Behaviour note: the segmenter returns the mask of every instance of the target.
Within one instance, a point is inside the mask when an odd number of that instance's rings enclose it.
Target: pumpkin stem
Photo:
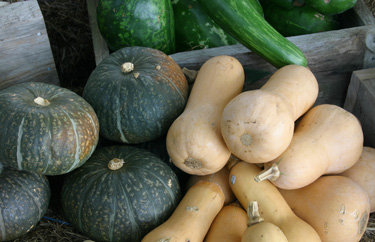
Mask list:
[[[126,62],[122,64],[121,67],[121,71],[124,73],[128,73],[134,70],[134,64],[130,62]]]
[[[41,97],[38,97],[34,99],[34,102],[39,105],[42,106],[48,106],[50,103],[48,100]]]
[[[264,170],[257,175],[254,179],[256,182],[260,182],[265,180],[267,179],[271,181],[273,181],[277,180],[280,176],[280,171],[276,163],[273,163],[272,166],[267,169]]]
[[[248,205],[247,214],[249,219],[248,222],[248,227],[253,226],[251,225],[257,224],[264,221],[264,219],[260,216],[259,212],[258,205],[257,201],[250,201]]]
[[[123,159],[113,158],[113,159],[109,161],[108,166],[109,169],[112,170],[117,170],[123,167],[124,161]]]

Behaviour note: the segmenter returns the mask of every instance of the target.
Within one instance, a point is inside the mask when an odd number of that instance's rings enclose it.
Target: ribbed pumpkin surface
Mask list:
[[[94,150],[98,142],[99,134],[99,125],[97,117],[91,106],[80,96],[70,90],[53,85],[39,82],[24,82],[0,91],[0,155],[3,159],[3,163],[21,170],[29,171],[47,175],[57,175],[69,172],[74,169],[80,166],[87,160]],[[49,104],[36,104],[35,99],[39,97],[48,100]]]
[[[187,101],[188,89],[187,81],[180,67],[168,56],[162,52],[154,49],[143,47],[126,47],[113,53],[100,63],[91,74],[84,89],[83,96],[93,107],[99,119],[101,135],[110,140],[130,144],[142,143],[157,138],[166,133],[169,127],[174,120],[183,110]],[[121,71],[123,63],[133,63],[134,69],[126,73]]]
[[[44,215],[48,208],[50,197],[50,187],[48,181],[45,176],[24,171],[19,171],[10,167],[4,167],[3,170],[0,166],[0,241],[7,241],[15,239],[26,233],[37,224]]]
[[[178,204],[180,196],[180,189],[177,177],[170,167],[152,153],[142,149],[126,145],[117,145],[98,148],[87,162],[81,167],[66,176],[62,189],[62,208],[67,219],[80,231],[96,241],[129,241],[136,242],[141,240],[144,235],[167,219]],[[123,166],[117,170],[110,170],[107,163],[114,158],[123,159]]]

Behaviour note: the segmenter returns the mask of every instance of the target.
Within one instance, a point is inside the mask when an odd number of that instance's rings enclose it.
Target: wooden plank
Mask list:
[[[98,65],[105,57],[109,55],[109,50],[106,43],[101,34],[97,24],[97,18],[96,11],[97,5],[99,0],[87,0],[87,8],[88,12],[91,31],[94,50],[96,65]]]
[[[363,25],[371,25],[375,24],[375,19],[371,11],[364,0],[357,0],[357,2],[353,9],[356,13],[356,15],[362,24]]]
[[[364,59],[365,53],[371,45],[375,40],[374,26],[365,26],[300,36],[288,37],[288,39],[299,47],[304,53],[307,59],[309,67],[317,77],[320,86],[320,90],[317,104],[326,103],[334,104],[342,106],[345,100],[347,89],[350,81],[351,73],[355,70],[363,69],[364,65],[375,67],[375,62],[364,63]],[[217,55],[230,55],[236,58],[243,64],[244,68],[273,72],[277,69],[242,45],[233,45],[221,47],[177,53],[170,55],[182,68],[184,67],[189,69],[198,70],[203,63],[210,58]],[[267,80],[265,79],[245,88],[247,90],[254,89],[260,87]],[[368,60],[375,60],[374,48],[368,52]],[[366,39],[369,43],[369,47],[366,44]]]
[[[17,2],[6,5],[0,8],[0,90],[14,84],[29,81],[38,81],[60,85],[51,49],[43,17],[38,4],[36,0],[30,0],[32,1]]]
[[[351,78],[350,84],[348,88],[347,96],[344,104],[344,108],[355,115],[361,123],[364,135],[364,145],[372,147],[375,147],[375,113],[374,109],[375,97],[375,68],[368,68],[370,69],[365,69],[354,71]]]

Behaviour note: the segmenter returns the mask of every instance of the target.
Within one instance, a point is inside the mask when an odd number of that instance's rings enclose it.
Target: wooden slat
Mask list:
[[[92,37],[93,44],[96,64],[97,65],[107,56],[109,55],[109,50],[106,43],[101,34],[97,24],[97,17],[96,10],[98,2],[98,0],[87,0],[87,8],[89,16],[89,20],[91,29]]]
[[[375,63],[364,63],[364,57],[367,50],[368,52],[368,60],[375,60],[374,50],[368,50],[366,43],[366,39],[372,44],[375,39],[374,28],[373,24],[372,26],[365,26],[300,36],[288,37],[288,39],[299,47],[304,53],[307,59],[309,67],[317,77],[320,86],[320,90],[317,104],[326,103],[334,104],[342,106],[344,102],[351,75],[354,70],[363,69],[363,66],[371,66],[375,67]],[[189,69],[198,70],[203,63],[210,58],[217,55],[230,55],[236,58],[243,64],[244,68],[273,72],[277,69],[242,45],[233,45],[208,49],[183,52],[170,55],[182,68],[185,67]],[[252,89],[258,88],[267,80],[265,79],[246,88],[246,89]]]
[[[372,147],[375,147],[375,113],[374,109],[375,97],[375,68],[371,68],[367,69],[358,70],[353,72],[348,90],[347,96],[344,104],[344,108],[355,115],[361,123],[365,139],[364,141],[364,145]]]
[[[39,81],[59,85],[59,81],[46,29],[43,17],[38,4],[36,0],[17,2],[0,7],[0,90],[14,84],[29,81]]]

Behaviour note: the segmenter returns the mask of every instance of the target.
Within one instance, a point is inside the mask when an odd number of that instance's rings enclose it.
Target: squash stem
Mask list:
[[[124,73],[128,73],[134,70],[134,64],[130,62],[126,62],[122,64],[121,67],[121,71]]]
[[[117,170],[123,167],[124,161],[123,159],[113,158],[115,159],[110,160],[108,164],[108,168],[111,170]]]
[[[277,180],[280,176],[280,171],[276,163],[273,163],[272,166],[267,169],[264,170],[257,175],[254,179],[256,182],[260,182],[265,180],[267,179],[271,181],[273,181]]]
[[[257,201],[250,201],[248,205],[247,214],[249,219],[248,220],[248,227],[253,226],[251,225],[257,224],[264,221],[264,219],[260,216],[259,211],[258,205]]]
[[[48,106],[50,103],[48,100],[41,97],[38,97],[34,99],[34,102],[39,105],[42,106]]]

